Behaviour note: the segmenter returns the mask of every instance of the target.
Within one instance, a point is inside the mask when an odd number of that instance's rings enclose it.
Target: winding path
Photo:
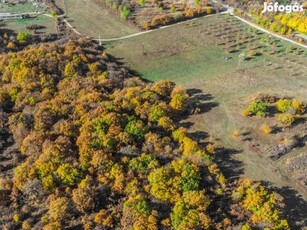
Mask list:
[[[93,39],[95,40],[103,42],[110,41],[116,41],[137,36],[148,33],[155,31],[164,29],[178,25],[197,20],[206,17],[210,17],[215,15],[213,14],[209,15],[207,15],[196,18],[191,19],[175,23],[170,25],[164,26],[154,29],[140,32],[126,36],[121,37],[117,38],[103,39]]]

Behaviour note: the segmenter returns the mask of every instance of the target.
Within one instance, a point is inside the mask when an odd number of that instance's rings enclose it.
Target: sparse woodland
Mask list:
[[[215,161],[214,143],[207,143],[205,147],[192,139],[184,128],[179,125],[180,118],[185,116],[193,106],[188,95],[184,89],[169,81],[149,83],[131,75],[128,70],[115,62],[104,52],[94,44],[85,40],[71,41],[64,45],[48,44],[14,53],[3,54],[0,58],[0,74],[1,78],[0,97],[1,173],[0,190],[9,194],[1,202],[0,229],[183,229],[225,229],[231,226],[246,229],[258,228],[275,229],[289,229],[287,221],[282,218],[282,197],[269,191],[260,184],[255,184],[247,180],[227,181]]]
[[[4,53],[20,51],[26,47],[31,44],[43,42],[55,41],[57,39],[57,35],[53,34],[43,35],[40,36],[36,34],[37,30],[41,29],[43,27],[35,24],[27,27],[27,29],[30,31],[26,32],[19,32],[17,33],[12,30],[8,29],[5,24],[2,25],[0,25],[0,53]]]
[[[140,28],[146,30],[163,26],[179,21],[191,18],[198,16],[211,14],[215,12],[215,8],[213,6],[211,1],[207,0],[172,1],[162,0],[131,0],[127,1],[117,0],[98,0],[96,1],[104,4],[108,7],[112,9],[119,14],[122,19],[129,20],[131,21]]]

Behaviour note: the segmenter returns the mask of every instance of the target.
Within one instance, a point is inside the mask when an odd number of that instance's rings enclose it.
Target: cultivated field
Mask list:
[[[274,134],[263,135],[259,130],[261,125],[266,122],[272,125],[276,123],[276,117],[263,118],[242,116],[242,112],[246,106],[247,100],[250,96],[265,93],[279,97],[297,98],[307,102],[307,51],[269,36],[243,24],[234,18],[226,16],[211,16],[131,38],[106,44],[107,51],[148,80],[155,81],[162,79],[169,79],[188,88],[199,102],[200,113],[192,115],[186,122],[186,126],[206,142],[206,132],[216,138],[216,142],[227,148],[221,149],[218,154],[225,163],[225,170],[229,172],[229,177],[245,176],[271,185],[288,197],[289,204],[301,202],[292,188],[297,189],[306,199],[307,146],[303,144],[277,159],[271,159],[270,154],[275,147],[281,144],[281,140],[290,139],[297,135],[303,138],[303,143],[307,136],[306,114],[292,128],[282,128]],[[300,213],[307,213],[306,203],[302,202],[302,206],[296,206],[294,211],[291,215],[297,216],[297,224],[303,227],[306,216],[302,217]]]
[[[80,33],[85,35],[90,36],[97,38],[101,35],[101,38],[115,38],[139,32],[135,27],[129,25],[123,20],[118,16],[111,13],[100,5],[96,4],[94,1],[84,0],[65,0],[65,11],[68,18],[69,23],[77,29]]]

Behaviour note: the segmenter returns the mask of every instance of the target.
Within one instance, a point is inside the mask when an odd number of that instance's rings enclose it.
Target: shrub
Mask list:
[[[207,7],[206,10],[206,12],[208,15],[213,13],[213,11],[212,7]]]
[[[7,47],[9,49],[15,49],[16,48],[16,44],[15,46],[14,42],[10,42],[12,41],[8,42]]]
[[[17,39],[20,44],[26,44],[29,40],[31,36],[30,33],[24,32],[19,32],[17,35]]]
[[[147,30],[149,30],[151,28],[151,24],[148,22],[147,21],[144,25],[144,29]]]
[[[55,11],[51,11],[51,13],[50,13],[53,18],[56,18],[57,17],[57,13]]]
[[[291,126],[294,121],[295,121],[296,117],[294,115],[290,114],[279,114],[278,117],[278,121],[285,125]]]
[[[196,13],[194,9],[190,8],[186,8],[185,12],[184,10],[185,15],[187,18],[191,18],[195,16],[195,12]]]
[[[266,102],[259,100],[255,100],[248,106],[247,110],[244,111],[244,114],[253,115],[264,117],[266,116],[267,108],[268,106]]]
[[[292,106],[294,109],[296,114],[304,114],[306,105],[303,103],[305,102],[295,99],[292,101]]]
[[[291,101],[290,101],[287,99],[281,99],[279,100],[278,100],[276,104],[276,108],[278,111],[283,113],[287,111],[291,105]]]
[[[250,112],[248,108],[246,108],[242,113],[242,115],[246,117],[250,115]]]
[[[130,16],[131,12],[129,8],[126,6],[121,6],[123,5],[119,6],[119,10],[120,12],[121,18],[126,19]]]
[[[263,133],[268,134],[272,132],[272,130],[269,125],[265,123],[265,124],[262,125],[260,129],[261,129]]]

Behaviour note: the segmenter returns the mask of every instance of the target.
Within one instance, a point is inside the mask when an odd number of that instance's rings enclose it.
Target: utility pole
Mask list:
[[[244,61],[245,57],[245,53],[244,52],[240,54],[239,57],[237,69],[239,69],[242,62]]]
[[[142,54],[145,55],[145,43],[142,43]]]
[[[99,46],[102,46],[101,36],[99,34]]]

